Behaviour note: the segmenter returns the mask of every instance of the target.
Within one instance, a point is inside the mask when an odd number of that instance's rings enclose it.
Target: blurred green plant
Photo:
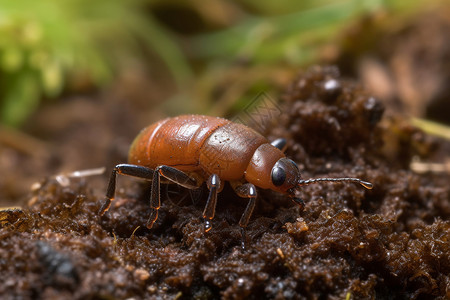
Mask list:
[[[398,18],[400,11],[404,14],[415,9],[423,1],[387,0],[329,0],[288,2],[284,0],[274,2],[270,1],[241,0],[252,10],[262,11],[263,15],[249,14],[239,22],[230,27],[220,31],[202,35],[194,39],[195,51],[196,55],[211,58],[218,58],[228,60],[244,59],[263,63],[283,60],[296,65],[311,61],[311,58],[317,58],[317,46],[334,39],[341,30],[356,20],[365,17],[381,12],[396,13]],[[277,8],[273,7],[276,2]]]
[[[316,0],[294,1],[243,0],[232,3],[218,0],[225,15],[230,16],[226,26],[222,29],[194,36],[191,40],[191,54],[198,60],[207,62],[205,72],[196,77],[197,88],[192,98],[195,103],[195,111],[216,115],[231,115],[242,106],[239,102],[253,98],[256,86],[261,90],[278,95],[278,89],[288,83],[283,78],[292,78],[293,73],[301,67],[320,62],[327,50],[337,54],[342,33],[353,26],[358,27],[361,20],[367,18],[375,18],[381,14],[385,24],[399,19],[406,18],[424,5],[427,1],[383,0]],[[291,71],[291,76],[285,73]]]
[[[142,1],[132,0],[37,0],[0,0],[0,124],[20,125],[37,106],[42,98],[52,98],[58,96],[72,79],[82,80],[90,83],[94,86],[100,86],[112,79],[126,60],[137,58],[142,63],[145,59],[145,48],[153,50],[165,63],[178,83],[190,76],[190,69],[172,34],[144,11]]]
[[[156,54],[165,64],[177,84],[185,89],[185,93],[177,94],[166,105],[171,114],[191,112],[219,115],[227,115],[243,106],[239,101],[246,101],[262,90],[274,94],[291,79],[293,70],[319,61],[326,45],[337,46],[340,33],[352,26],[358,26],[358,20],[384,12],[398,18],[416,10],[430,1],[382,0],[305,0],[301,1],[279,0],[241,0],[237,1],[219,0],[209,0],[207,5],[201,1],[156,0],[0,0],[0,123],[19,125],[36,108],[42,98],[55,98],[69,85],[81,79],[89,82],[94,86],[102,86],[120,72],[123,63],[133,60],[142,65],[149,60],[144,54]],[[195,82],[187,88],[185,80],[194,78],[191,68],[196,70]]]

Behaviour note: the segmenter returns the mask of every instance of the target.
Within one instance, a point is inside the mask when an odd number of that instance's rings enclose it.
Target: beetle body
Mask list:
[[[279,139],[271,143],[264,137],[249,127],[221,118],[197,115],[184,115],[165,119],[143,129],[135,139],[130,148],[128,159],[128,164],[120,164],[115,167],[111,175],[106,196],[106,200],[100,211],[101,216],[108,210],[115,194],[116,174],[130,175],[152,181],[152,189],[150,201],[151,214],[147,224],[148,229],[152,227],[157,218],[160,205],[160,179],[172,181],[190,189],[196,189],[206,180],[209,191],[208,199],[203,214],[205,221],[205,232],[211,229],[211,221],[214,216],[218,192],[223,188],[224,181],[230,181],[231,185],[237,194],[243,198],[248,198],[248,204],[239,222],[242,229],[247,226],[254,207],[257,194],[255,186],[264,189],[269,189],[286,194],[296,203],[303,207],[303,202],[295,196],[295,191],[301,186],[322,181],[347,181],[356,182],[369,189],[372,185],[357,178],[322,178],[306,180],[301,180],[299,170],[295,162],[285,157],[283,151],[287,142],[283,139]]]
[[[277,148],[269,143],[267,139],[249,127],[221,118],[197,115],[187,115],[162,120],[143,129],[133,142],[129,152],[128,163],[143,166],[153,169],[160,165],[171,166],[203,181],[213,174],[219,175],[220,179],[226,181],[240,181],[245,180],[259,187],[278,189],[268,180],[263,180],[264,174],[270,174],[272,166],[285,155]],[[273,164],[269,164],[268,160],[272,160]],[[269,170],[265,170],[264,166],[268,166]]]

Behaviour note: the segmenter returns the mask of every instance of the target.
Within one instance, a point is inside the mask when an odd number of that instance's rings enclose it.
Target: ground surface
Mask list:
[[[205,201],[206,192],[191,196],[186,190],[173,186],[165,187],[159,217],[152,230],[144,228],[149,212],[145,189],[135,181],[121,178],[116,200],[108,213],[102,218],[96,214],[104,199],[97,191],[105,188],[107,174],[102,178],[88,177],[61,181],[49,176],[34,188],[22,209],[5,210],[0,213],[0,271],[4,279],[0,284],[0,294],[16,298],[50,299],[85,298],[115,299],[156,297],[209,299],[218,298],[243,299],[264,297],[279,299],[318,298],[391,298],[448,299],[450,295],[450,203],[449,176],[445,174],[417,174],[409,167],[413,158],[437,161],[448,153],[448,142],[437,140],[410,126],[407,121],[391,114],[385,114],[383,104],[354,82],[342,79],[337,69],[332,67],[316,67],[300,75],[284,93],[275,118],[269,118],[265,133],[269,138],[284,137],[289,141],[287,155],[297,162],[304,178],[349,176],[362,178],[374,184],[374,190],[367,190],[358,185],[349,183],[312,185],[302,188],[297,194],[307,203],[303,212],[282,195],[260,190],[257,207],[247,231],[246,249],[242,252],[238,221],[246,204],[227,187],[221,192],[212,231],[204,234],[201,214]],[[79,120],[98,118],[97,122],[109,124],[114,130],[114,136],[95,134],[95,126],[72,128],[79,141],[86,144],[85,165],[73,169],[99,167],[106,161],[112,164],[126,156],[126,146],[133,137],[125,138],[126,132],[139,129],[141,121],[131,122],[133,115],[124,103],[119,110],[116,103],[110,106],[106,114],[90,116],[79,114]],[[105,144],[104,152],[89,153],[89,144]],[[67,145],[59,154],[74,157],[78,154],[62,139]],[[42,163],[58,166],[54,158],[47,158]],[[87,106],[94,106],[98,103],[80,101]]]

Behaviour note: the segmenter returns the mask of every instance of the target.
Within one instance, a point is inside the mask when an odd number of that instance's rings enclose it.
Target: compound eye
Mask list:
[[[279,186],[283,185],[286,179],[286,173],[284,169],[280,167],[275,167],[272,169],[271,176],[272,182],[274,185],[275,186]]]

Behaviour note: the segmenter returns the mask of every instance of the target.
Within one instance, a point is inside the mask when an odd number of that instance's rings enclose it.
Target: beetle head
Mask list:
[[[275,190],[293,195],[296,189],[300,188],[302,186],[316,183],[321,182],[341,182],[345,181],[358,183],[367,189],[372,189],[373,186],[372,183],[364,181],[358,178],[351,178],[347,177],[341,178],[320,178],[305,180],[300,179],[300,172],[296,163],[288,158],[282,158],[277,161],[272,169],[271,174],[271,178],[272,184],[277,188],[273,190]]]
[[[286,158],[281,158],[276,162],[271,171],[271,181],[274,188],[271,189],[284,193],[293,194],[295,189],[296,189],[300,180],[300,172],[298,167],[296,163],[290,159]]]
[[[372,189],[372,184],[357,178],[320,178],[305,180],[301,179],[299,168],[295,162],[285,157],[283,153],[277,148],[269,144],[262,144],[254,153],[245,172],[245,179],[249,182],[261,188],[273,190],[282,193],[289,194],[293,196],[296,190],[302,186],[322,182],[341,182],[345,181],[358,183],[368,189]]]

